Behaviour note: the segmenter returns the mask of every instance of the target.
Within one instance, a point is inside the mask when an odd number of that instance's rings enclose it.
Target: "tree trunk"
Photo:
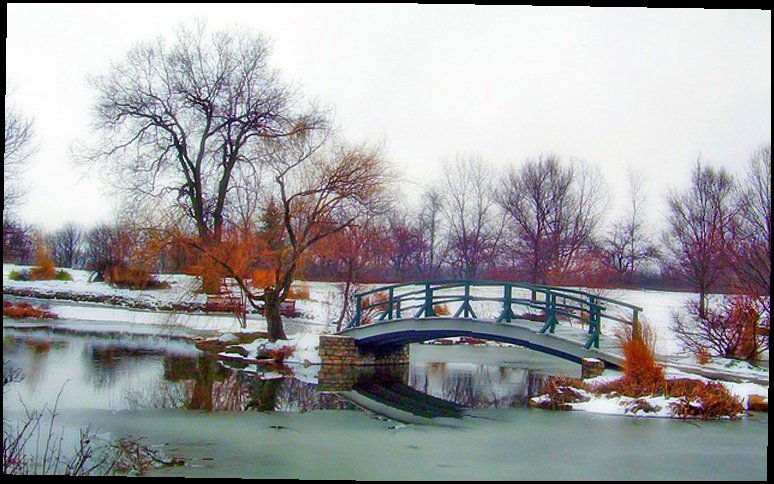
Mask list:
[[[269,341],[285,340],[288,338],[285,334],[281,317],[280,310],[281,301],[277,290],[273,288],[266,288],[264,292],[264,315],[267,321],[267,329]]]
[[[202,275],[202,291],[206,294],[214,295],[220,293],[221,283],[222,278],[220,274],[208,268],[204,268]]]
[[[706,290],[702,287],[701,289],[700,287],[699,298],[699,312],[698,316],[702,319],[706,317]]]
[[[203,354],[199,358],[197,366],[197,373],[195,377],[191,400],[188,408],[192,410],[200,410],[213,411],[213,401],[212,394],[216,368],[215,361]]]

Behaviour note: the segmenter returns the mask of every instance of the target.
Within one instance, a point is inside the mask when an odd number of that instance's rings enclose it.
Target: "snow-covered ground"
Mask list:
[[[195,332],[214,334],[245,331],[266,331],[266,320],[258,314],[248,314],[246,328],[241,328],[234,315],[197,312],[191,313],[129,309],[100,304],[47,299],[41,301],[62,318],[58,324],[71,324],[75,321],[87,321],[100,324],[114,331],[143,332],[161,328],[181,328]],[[207,296],[196,291],[197,281],[195,277],[184,275],[158,275],[159,279],[170,284],[168,289],[142,290],[119,289],[102,282],[89,282],[90,271],[65,269],[73,276],[73,281],[13,281],[9,279],[9,272],[29,267],[3,264],[3,288],[33,289],[49,294],[64,293],[76,295],[116,296],[126,300],[142,302],[149,306],[186,302],[204,303]],[[601,295],[630,303],[643,308],[641,319],[654,328],[657,334],[657,353],[686,370],[698,367],[694,357],[683,352],[671,327],[671,313],[684,311],[684,304],[695,297],[693,293],[620,289],[603,291]],[[285,318],[286,332],[294,341],[304,335],[333,332],[342,304],[340,284],[325,282],[303,282],[309,288],[310,298],[296,300],[296,309],[302,316],[294,318]],[[719,371],[768,379],[768,353],[764,369],[729,361],[714,361],[703,368],[713,368]],[[498,302],[475,302],[475,308],[480,317],[496,317],[501,309]],[[485,297],[500,297],[502,289],[491,287],[472,288],[473,295]],[[611,333],[616,329],[610,322],[603,322],[603,333]]]
[[[597,395],[581,389],[574,389],[580,394],[589,400],[577,403],[568,403],[574,410],[600,414],[643,417],[648,418],[675,418],[669,407],[682,399],[672,397],[660,396],[650,396],[635,398],[615,394],[611,395]],[[764,396],[767,404],[768,386],[747,382],[740,383],[721,381],[731,394],[737,397],[745,409],[749,408],[749,400],[751,395]],[[584,380],[585,383],[591,386],[615,380],[622,377],[622,372],[607,370],[604,375],[594,378]],[[668,368],[665,373],[666,379],[689,378],[706,382],[713,381],[698,375]],[[648,412],[640,411],[635,408],[637,400],[646,402],[655,410]],[[544,396],[532,398],[535,403],[539,403],[550,397]],[[701,405],[701,402],[694,402],[695,405]]]
[[[95,303],[75,302],[58,299],[40,300],[62,319],[55,323],[64,327],[81,325],[87,320],[92,331],[150,334],[173,330],[185,333],[217,335],[226,340],[232,336],[227,333],[266,331],[266,320],[258,314],[248,315],[246,328],[241,328],[236,318],[229,314],[195,313],[130,309]],[[295,352],[285,360],[299,379],[315,381],[320,358],[317,352],[318,334],[332,332],[341,309],[342,298],[338,283],[305,282],[310,294],[308,299],[297,300],[296,307],[302,317],[284,318],[289,340],[273,343],[261,339],[241,347],[247,352],[246,358],[257,358],[259,353],[283,346],[291,346]],[[183,275],[159,275],[159,279],[170,284],[170,288],[141,291],[115,288],[105,283],[89,282],[89,271],[67,270],[73,277],[73,281],[13,281],[9,279],[9,272],[27,267],[3,264],[3,287],[29,289],[50,294],[62,293],[81,296],[116,296],[124,300],[140,302],[149,307],[185,302],[205,303],[207,296],[196,291],[197,282],[194,277]],[[678,341],[670,327],[672,313],[683,311],[684,306],[694,295],[690,293],[636,290],[613,290],[604,292],[604,296],[627,302],[643,308],[642,320],[654,328],[657,334],[657,353],[679,365],[683,371],[698,367],[694,357],[682,352]],[[588,394],[589,401],[572,404],[573,409],[593,413],[655,417],[671,417],[670,404],[678,400],[665,397],[648,397],[648,403],[659,410],[650,413],[632,411],[635,399],[621,396],[600,396]],[[703,367],[768,381],[768,366],[761,368],[740,362],[715,360]],[[723,382],[747,407],[749,395],[768,396],[768,386],[746,382],[741,383]],[[496,317],[501,307],[496,302],[478,302],[475,308],[480,317]],[[501,289],[484,287],[473,289],[475,295],[485,297],[499,297]],[[704,378],[670,367],[666,376],[673,378],[681,377]],[[597,380],[618,378],[619,372],[608,371]],[[613,331],[612,327],[603,325],[603,332]],[[263,374],[261,378],[272,378],[270,372]]]

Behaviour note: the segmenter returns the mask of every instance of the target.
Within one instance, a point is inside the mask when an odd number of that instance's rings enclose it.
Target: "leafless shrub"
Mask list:
[[[751,296],[736,295],[723,297],[722,302],[713,307],[706,307],[703,312],[700,303],[693,301],[686,303],[686,315],[672,313],[672,328],[685,349],[700,357],[702,353],[707,353],[711,356],[745,360],[755,363],[763,352],[769,348],[769,335],[770,319],[761,306],[759,299]]]

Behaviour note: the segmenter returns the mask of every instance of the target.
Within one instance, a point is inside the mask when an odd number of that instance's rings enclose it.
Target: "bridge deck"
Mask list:
[[[413,343],[446,337],[459,336],[467,336],[519,345],[575,361],[585,358],[598,358],[611,367],[619,367],[623,361],[623,353],[619,341],[612,334],[612,328],[603,331],[600,337],[600,349],[584,347],[588,337],[587,329],[577,324],[556,324],[554,333],[541,333],[542,323],[518,319],[508,322],[499,322],[448,317],[420,318],[410,318],[378,322],[344,330],[341,334],[353,337],[360,346],[378,346]]]

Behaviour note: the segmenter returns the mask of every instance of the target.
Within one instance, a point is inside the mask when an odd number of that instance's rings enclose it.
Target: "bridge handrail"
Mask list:
[[[589,349],[592,345],[598,348],[601,331],[601,323],[603,318],[637,326],[640,307],[577,289],[547,286],[522,282],[466,280],[427,280],[413,282],[394,284],[376,288],[352,295],[356,302],[355,314],[347,327],[361,326],[364,312],[375,308],[381,312],[374,319],[382,322],[386,319],[402,318],[404,311],[412,310],[413,318],[437,317],[436,305],[451,302],[463,302],[453,317],[458,317],[463,313],[465,318],[478,318],[470,303],[478,301],[497,302],[502,304],[502,311],[495,323],[510,322],[518,317],[513,311],[513,304],[543,311],[545,321],[540,333],[553,332],[558,321],[556,316],[564,316],[576,319],[588,325],[589,337],[585,347]],[[503,291],[502,296],[477,296],[470,293],[471,287],[501,287]],[[631,321],[604,312],[609,305],[616,305],[630,309],[632,313]],[[378,293],[387,294],[387,299],[368,301],[363,306],[364,298]],[[531,291],[530,299],[514,297],[513,289]],[[464,287],[464,294],[444,294],[439,292]],[[396,294],[402,287],[410,290]],[[537,299],[537,294],[542,294],[542,299]]]
[[[599,301],[608,302],[612,303],[616,305],[625,307],[629,309],[636,310],[643,313],[644,309],[638,306],[628,303],[614,299],[603,296],[593,294],[582,290],[570,288],[550,286],[540,285],[534,285],[540,287],[547,288],[557,292],[567,292],[590,296],[592,296]]]
[[[480,287],[491,286],[495,287],[509,285],[513,288],[526,289],[538,293],[547,294],[555,292],[561,292],[562,289],[553,287],[522,282],[474,280],[467,281],[463,280],[440,280],[436,281],[423,281],[395,284],[381,287],[358,293],[353,296],[362,298],[370,295],[403,287],[420,286],[432,286],[433,291],[437,291],[447,289],[452,289],[458,287]],[[601,306],[595,303],[581,297],[562,294],[556,294],[568,299],[576,301],[580,303]],[[425,294],[426,288],[419,288],[417,290],[403,293],[399,296],[402,296]],[[569,292],[575,292],[580,296],[592,296],[601,300],[602,298],[592,294],[574,290]],[[610,299],[611,303],[617,301]],[[498,297],[496,301],[502,301]]]

